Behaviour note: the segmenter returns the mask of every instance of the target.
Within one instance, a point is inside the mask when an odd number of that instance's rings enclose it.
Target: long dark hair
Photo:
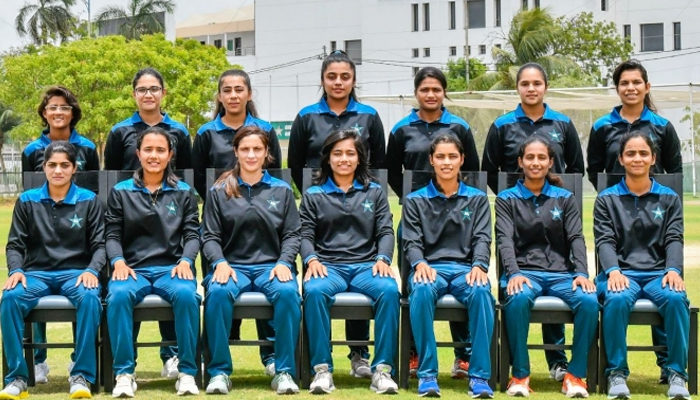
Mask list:
[[[546,147],[549,159],[555,160],[556,154],[555,150],[551,144],[547,141],[540,137],[536,136],[531,136],[522,143],[519,149],[518,157],[521,161],[525,154],[526,149],[530,144],[537,143],[541,143]],[[563,183],[562,178],[557,175],[553,173],[550,167],[546,176],[546,180],[553,186],[563,187]],[[524,178],[524,172],[521,172],[521,178],[525,179]]]
[[[159,135],[165,138],[168,145],[168,151],[173,152],[173,140],[170,135],[163,129],[156,126],[148,127],[148,128],[139,134],[137,138],[137,148],[140,152],[145,135],[152,134]],[[164,171],[163,180],[169,187],[176,187],[179,180],[179,177],[175,174],[172,166],[172,162],[168,162]],[[144,187],[143,178],[144,173],[141,165],[134,173],[133,178],[137,185],[137,186]]]
[[[372,179],[369,168],[367,151],[357,130],[353,129],[343,129],[333,132],[328,136],[324,142],[321,153],[320,168],[316,173],[313,180],[313,185],[321,185],[333,177],[333,172],[330,163],[330,159],[333,149],[338,142],[348,139],[352,139],[358,156],[358,164],[354,174],[354,179],[366,188],[371,183]]]
[[[335,63],[348,63],[350,66],[353,73],[353,87],[349,95],[349,97],[355,101],[358,101],[354,85],[356,82],[357,76],[356,69],[356,65],[352,59],[348,55],[348,54],[341,50],[335,50],[328,55],[324,60],[322,64],[321,71],[321,86],[323,93],[323,97],[328,96],[323,85],[324,75],[326,71],[330,64]]]
[[[546,87],[547,85],[548,87],[548,77],[546,72],[542,65],[538,63],[534,62],[528,62],[520,67],[516,75],[516,86],[519,81],[520,81],[522,73],[524,70],[532,68],[537,70],[541,72]]]
[[[451,134],[440,134],[432,140],[430,147],[429,153],[431,158],[433,157],[436,151],[439,144],[453,144],[457,149],[459,153],[462,157],[465,157],[465,153],[464,148],[460,140],[455,136]],[[433,169],[432,179],[435,187],[440,191],[444,193],[444,191],[438,182],[435,170]],[[458,172],[458,181],[462,182],[461,166],[457,166]]]
[[[646,69],[641,63],[641,62],[635,59],[631,59],[626,61],[625,61],[618,65],[613,73],[613,81],[616,89],[618,89],[620,81],[621,76],[623,72],[628,71],[636,70],[640,72],[643,80],[646,85],[648,82],[648,74]],[[644,105],[653,112],[658,111],[652,100],[651,97],[650,91],[646,93],[644,100]]]
[[[223,186],[225,192],[228,199],[232,197],[238,198],[241,197],[240,188],[238,180],[240,175],[240,160],[237,160],[231,170],[227,171],[220,175],[220,176],[214,184],[214,187]],[[233,141],[234,152],[238,150],[241,140],[247,137],[255,135],[259,137],[264,147],[269,153],[263,165],[263,168],[275,160],[272,157],[269,152],[269,138],[266,132],[254,125],[242,127],[236,134]]]
[[[635,130],[630,132],[625,133],[620,139],[619,143],[618,158],[621,158],[623,156],[625,147],[628,142],[632,139],[637,138],[642,138],[649,147],[653,158],[657,156],[657,150],[656,146],[654,142],[649,135],[639,130]],[[649,175],[650,177],[654,175],[652,166],[649,170]]]
[[[213,117],[214,120],[218,116],[224,117],[226,111],[225,106],[220,102],[219,97],[223,84],[225,78],[229,76],[238,76],[242,78],[249,92],[252,93],[252,88],[249,75],[245,71],[238,69],[230,69],[221,74],[218,80],[218,87],[217,94],[215,98],[215,111]],[[252,99],[246,102],[246,112],[252,116],[258,119],[258,113],[255,105]]]
[[[433,78],[439,81],[442,88],[445,93],[445,98],[449,99],[446,93],[447,91],[447,80],[443,72],[438,68],[428,66],[430,67],[425,67],[419,70],[414,79],[414,94],[415,94],[423,81],[427,78]]]
[[[50,158],[57,153],[64,153],[71,164],[75,167],[77,162],[77,152],[74,145],[66,141],[52,141],[44,150],[44,158],[43,165],[45,166]]]
[[[38,108],[38,113],[45,127],[49,126],[47,119],[45,118],[43,114],[50,99],[54,97],[63,97],[68,105],[72,107],[72,117],[69,124],[71,131],[73,130],[82,117],[82,111],[76,97],[67,87],[56,85],[48,88],[44,94],[41,102]]]

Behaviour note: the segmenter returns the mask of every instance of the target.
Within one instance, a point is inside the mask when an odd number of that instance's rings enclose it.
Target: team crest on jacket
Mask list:
[[[374,203],[368,199],[364,199],[366,200],[362,203],[361,204],[363,208],[363,212],[373,212],[373,208]]]
[[[166,207],[168,210],[168,215],[177,215],[177,206],[174,202],[172,199],[170,203],[166,205]]]
[[[657,204],[657,208],[651,211],[654,215],[654,221],[655,219],[659,219],[663,220],[664,214],[667,211],[660,209],[660,208]]]
[[[559,209],[558,206],[555,206],[553,210],[549,210],[552,215],[552,220],[561,220],[562,210]]]
[[[358,134],[361,134],[364,127],[358,125],[360,124],[356,123],[355,124],[355,125],[350,128],[357,130]]]
[[[86,161],[81,157],[79,155],[76,159],[76,162],[78,170],[84,170],[84,165]]]
[[[463,221],[467,219],[471,221],[471,219],[473,212],[467,207],[466,207],[460,212],[462,215],[462,219]]]
[[[280,201],[278,200],[273,196],[271,198],[267,200],[268,204],[268,210],[278,210],[278,205]]]
[[[549,135],[552,141],[557,143],[561,142],[561,139],[562,133],[559,132],[555,130],[553,130],[549,132]]]
[[[76,212],[73,217],[68,220],[71,222],[71,229],[75,227],[80,228],[81,228],[81,222],[83,219],[84,218],[79,218]]]

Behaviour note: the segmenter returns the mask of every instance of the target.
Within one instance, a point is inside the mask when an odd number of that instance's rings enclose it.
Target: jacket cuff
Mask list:
[[[386,264],[391,265],[392,263],[392,262],[391,258],[385,255],[381,254],[375,257],[375,262],[380,261],[380,260],[385,262]]]
[[[92,274],[97,277],[99,277],[99,272],[95,270],[88,268],[84,271],[87,272],[88,272]]]
[[[189,263],[191,268],[192,267],[194,266],[194,261],[191,259],[187,257],[182,257],[178,260],[177,264],[178,264],[183,261],[185,261]]]
[[[316,259],[318,260],[318,257],[314,254],[312,254],[308,256],[303,260],[304,265],[307,265],[308,267],[308,264],[311,260]]]
[[[611,272],[617,271],[621,271],[621,268],[619,266],[615,265],[605,271],[605,273],[608,277],[609,276]]]
[[[422,262],[427,264],[427,261],[424,259],[420,259],[415,262],[411,264],[412,269],[416,269],[415,268],[418,264]]]
[[[212,263],[212,269],[215,270],[217,265],[222,262],[226,262],[227,260],[223,258],[221,258]]]
[[[664,274],[669,273],[667,272],[673,271],[677,273],[678,275],[682,275],[682,273],[678,268],[674,267],[668,267],[664,270]]]
[[[285,266],[292,270],[292,266],[289,262],[281,260],[279,260],[275,263],[278,264],[280,264]]]
[[[114,267],[115,263],[120,260],[125,260],[125,258],[121,256],[116,256],[118,257],[114,257],[110,262],[110,266]]]
[[[479,261],[472,263],[472,267],[478,267],[484,271],[484,272],[488,272],[489,270],[489,265],[484,263],[484,262]]]
[[[16,273],[20,273],[24,274],[23,268],[22,270],[21,268],[19,269],[10,270],[8,276],[11,276]]]
[[[589,277],[588,273],[576,272],[572,275],[574,279],[581,276],[588,279]]]

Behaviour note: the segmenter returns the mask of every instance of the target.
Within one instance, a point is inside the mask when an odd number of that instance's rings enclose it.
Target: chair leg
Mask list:
[[[309,348],[308,333],[306,325],[302,318],[302,336],[303,340],[302,351],[301,363],[302,365],[301,369],[302,373],[302,388],[308,389],[311,382],[310,359]]]
[[[27,366],[28,372],[28,379],[27,383],[29,387],[34,387],[36,383],[35,381],[34,364],[34,341],[33,336],[32,323],[26,321],[25,326],[25,335],[26,341],[23,347],[24,347],[25,361]]]
[[[0,342],[0,346],[2,346],[2,371],[3,383],[9,372],[9,367],[7,362],[5,349]]]
[[[402,389],[407,389],[408,385],[410,369],[410,346],[412,339],[412,330],[410,318],[409,308],[407,304],[401,306],[401,321],[400,328],[401,326],[400,349],[400,357],[399,384]]]
[[[303,309],[302,312],[302,318],[300,322],[299,331],[300,333],[297,340],[295,354],[296,370],[297,372],[295,378],[300,385],[300,386],[304,387],[302,382],[304,374],[303,369],[304,369],[304,365],[302,360],[303,356],[304,348],[303,325]]]
[[[492,336],[490,347],[491,369],[491,376],[489,380],[489,385],[492,389],[496,389],[498,377],[499,360],[498,359],[498,334],[499,326],[498,309],[494,313],[494,330]]]
[[[208,342],[208,338],[206,328],[206,322],[203,310],[202,315],[203,313],[202,320],[203,318],[201,338],[202,348],[202,361],[203,365],[202,378],[202,389],[207,385],[211,378],[211,377],[208,371],[208,368],[211,362],[211,353]]]
[[[195,376],[195,382],[200,388],[204,388],[203,374],[202,367],[202,343],[201,338],[198,333],[195,356],[195,361],[197,369],[197,372]]]
[[[509,377],[510,353],[507,330],[505,326],[505,312],[502,308],[499,324],[500,342],[500,355],[498,365],[499,370],[498,374],[499,380],[499,389],[501,392],[505,392],[507,388]]]
[[[599,348],[598,335],[597,331],[596,334],[589,350],[588,356],[587,375],[587,384],[589,393],[595,393],[597,390],[598,378]]]
[[[689,390],[692,395],[698,395],[698,309],[693,309],[690,314],[690,326],[688,363],[689,383]]]
[[[602,323],[602,311],[599,326],[599,342],[598,371],[598,394],[606,394],[608,389],[607,384],[607,379],[605,375],[605,370],[607,366],[607,357],[605,349],[604,340],[604,331]]]
[[[103,385],[105,393],[110,395],[114,388],[115,379],[113,367],[113,361],[110,338],[108,332],[107,321],[105,319],[102,325],[102,338],[103,338],[101,351],[102,375]]]

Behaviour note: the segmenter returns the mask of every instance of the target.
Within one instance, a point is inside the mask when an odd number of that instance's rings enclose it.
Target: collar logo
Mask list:
[[[168,210],[168,215],[177,215],[177,211],[178,207],[174,202],[172,199],[170,203],[166,205],[166,207]]]
[[[550,212],[552,215],[552,220],[561,220],[562,210],[559,209],[558,206],[554,206],[556,207],[552,210],[550,210]]]
[[[664,215],[666,211],[667,210],[662,210],[657,204],[657,208],[653,210],[652,211],[652,212],[654,216],[654,220],[659,219],[663,220]]]
[[[373,208],[374,203],[368,199],[364,199],[366,200],[362,203],[361,204],[363,208],[363,212],[373,212]]]
[[[281,202],[275,198],[274,195],[269,199],[267,200],[268,204],[268,210],[278,210],[278,204]]]
[[[471,221],[472,219],[473,211],[471,210],[467,207],[465,207],[465,208],[461,210],[462,218],[463,221],[468,219],[469,220]]]
[[[77,227],[77,228],[81,228],[81,221],[84,219],[77,216],[77,213],[75,213],[72,219],[71,217],[69,220],[71,223],[71,229]]]

